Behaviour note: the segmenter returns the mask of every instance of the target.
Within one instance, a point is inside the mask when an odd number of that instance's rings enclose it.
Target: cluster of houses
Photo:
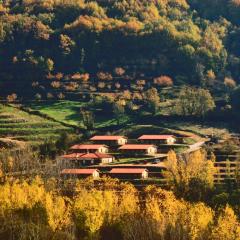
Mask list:
[[[134,144],[128,142],[127,136],[94,136],[88,140],[90,140],[91,144],[78,144],[71,147],[68,154],[61,156],[58,160],[58,165],[61,171],[61,175],[65,178],[72,177],[83,178],[91,176],[94,178],[98,178],[101,173],[97,168],[86,168],[95,165],[107,165],[115,161],[115,156],[128,157],[135,157],[140,156],[144,157],[157,156],[159,152],[158,146],[162,144],[169,145],[175,144],[176,138],[172,135],[141,135]],[[148,177],[148,170],[144,168],[124,168],[126,167],[117,168],[112,165],[112,169],[105,174],[112,177],[122,179],[144,179]]]

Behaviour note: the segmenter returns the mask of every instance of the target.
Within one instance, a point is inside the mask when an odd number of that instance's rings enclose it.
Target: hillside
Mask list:
[[[66,132],[70,133],[73,132],[73,129],[64,126],[56,122],[42,118],[42,117],[30,114],[29,114],[14,107],[0,105],[0,137],[5,138],[12,141],[13,145],[15,142],[15,140],[29,143],[32,145],[39,145],[43,143],[49,139],[56,140],[60,137],[61,133]]]
[[[0,0],[0,240],[240,240],[240,42],[240,0]]]
[[[208,88],[215,94],[220,90],[226,92],[229,86],[236,85],[239,81],[239,22],[237,17],[240,12],[240,8],[236,1],[224,0],[220,1],[214,6],[215,1],[202,1],[168,0],[94,1],[75,0],[69,1],[48,0],[43,2],[38,0],[8,1],[3,0],[0,6],[0,49],[2,56],[0,63],[0,96],[5,97],[15,92],[19,100],[29,98],[41,99],[64,98],[78,98],[80,94],[92,92],[120,92],[126,89],[133,91],[140,91],[145,90],[152,86],[157,87],[186,84],[202,86]],[[168,76],[163,80],[159,80],[159,76]]]

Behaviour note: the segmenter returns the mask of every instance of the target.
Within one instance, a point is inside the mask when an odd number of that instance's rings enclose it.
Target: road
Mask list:
[[[190,153],[198,150],[201,149],[202,146],[204,145],[206,141],[200,141],[202,142],[198,142],[189,146],[189,149],[184,152],[185,153]]]

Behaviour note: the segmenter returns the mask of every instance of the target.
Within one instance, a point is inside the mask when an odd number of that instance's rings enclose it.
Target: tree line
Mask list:
[[[1,77],[1,82],[10,89],[22,90],[20,86],[26,86],[28,90],[32,86],[42,85],[42,81],[48,76],[55,76],[55,81],[62,74],[70,74],[74,77],[78,75],[90,74],[90,78],[96,78],[99,82],[99,87],[103,86],[103,79],[111,79],[109,72],[114,71],[116,76],[124,75],[124,79],[147,80],[152,77],[156,84],[158,76],[171,76],[176,84],[186,83],[207,86],[223,84],[225,78],[232,78],[239,83],[239,62],[238,43],[239,27],[238,23],[224,12],[220,13],[213,18],[214,14],[210,16],[201,12],[208,9],[218,12],[219,7],[210,7],[212,3],[205,1],[200,2],[180,0],[166,1],[160,0],[154,1],[138,0],[126,1],[94,1],[74,0],[70,1],[58,0],[48,0],[43,2],[36,0],[24,0],[20,1],[2,0],[0,4],[0,49],[3,56],[0,61]],[[239,6],[233,1],[224,0],[216,2],[222,6],[227,2],[229,7],[233,6],[237,13]],[[76,88],[76,84],[70,83],[65,88],[70,89]],[[43,84],[47,96],[48,90],[50,84]],[[57,87],[57,82],[53,81],[52,85]],[[40,91],[44,91],[41,86]]]
[[[59,185],[54,179],[50,179],[45,182],[38,177],[31,180],[23,180],[14,181],[10,179],[4,184],[0,186],[0,220],[1,224],[0,233],[2,239],[46,240],[45,239],[71,240],[76,239],[117,239],[121,240],[152,239],[150,240],[159,239],[168,240],[172,239],[193,240],[202,239],[217,240],[222,239],[231,240],[240,239],[240,225],[237,216],[229,205],[223,206],[216,208],[212,208],[201,202],[192,203],[176,198],[172,192],[158,188],[154,186],[149,186],[140,192],[130,184],[126,183],[121,183],[117,180],[104,178],[95,183],[90,179],[82,180],[75,184],[73,197],[63,195],[59,189]]]

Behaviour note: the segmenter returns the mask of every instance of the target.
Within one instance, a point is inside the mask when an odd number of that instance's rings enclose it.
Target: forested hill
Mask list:
[[[240,67],[240,1],[236,0],[135,0],[100,0],[96,1],[72,0],[2,0],[0,6],[0,96],[38,86],[46,79],[62,78],[69,75],[71,79],[81,78],[112,79],[112,75],[120,76],[124,73],[126,79],[139,79],[150,80],[160,76],[168,76],[172,78],[175,84],[191,84],[209,87],[223,84],[225,78],[234,79],[238,84]],[[47,94],[48,90],[45,84],[41,90]],[[57,83],[49,83],[49,87],[56,87]],[[74,89],[78,86],[71,83],[69,88]]]

